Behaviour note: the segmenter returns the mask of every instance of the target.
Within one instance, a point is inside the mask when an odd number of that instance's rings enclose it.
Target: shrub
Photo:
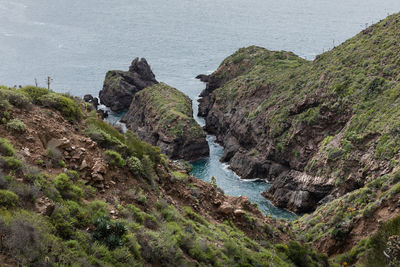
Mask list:
[[[11,108],[12,106],[9,102],[8,100],[4,99],[0,99],[0,109],[5,110],[7,110]],[[7,120],[5,117],[2,119]]]
[[[63,174],[60,174],[55,178],[53,182],[56,188],[60,193],[63,198],[66,199],[78,200],[83,196],[83,192],[82,189],[72,184],[71,182],[66,174],[62,173]]]
[[[106,150],[108,151],[105,151],[105,155],[107,162],[113,166],[116,166],[121,168],[125,166],[125,161],[119,153],[115,151],[110,150]]]
[[[8,208],[13,207],[17,205],[19,200],[17,195],[14,193],[10,191],[6,190],[0,190],[0,205]]]
[[[125,141],[127,148],[128,146],[129,154],[137,157],[141,160],[146,154],[150,159],[151,161],[155,163],[159,163],[161,161],[161,157],[160,148],[156,146],[152,146],[152,145],[142,141],[137,135],[137,134],[133,132],[128,130],[125,135]]]
[[[62,114],[64,118],[70,121],[74,121],[78,120],[78,121],[82,118],[83,114],[78,104],[72,99],[66,96],[60,94],[54,93],[50,93],[42,96],[38,99],[38,101],[42,106],[57,110]]]
[[[26,128],[25,124],[21,121],[17,119],[14,119],[7,123],[7,129],[14,132],[15,133],[21,134],[25,132]]]
[[[295,241],[290,241],[288,244],[288,249],[286,253],[291,261],[297,266],[301,267],[316,266],[328,266],[328,262],[326,256],[317,254],[303,246],[299,243]]]
[[[63,168],[65,168],[67,166],[64,160],[60,160],[59,162],[59,166]]]
[[[64,239],[69,239],[73,237],[75,230],[74,226],[73,225],[71,216],[68,209],[62,205],[57,204],[54,209],[54,210],[51,215],[51,222],[54,226],[56,229],[58,237],[59,236],[63,238]]]
[[[48,147],[47,150],[46,154],[47,156],[50,160],[53,166],[57,166],[61,164],[60,163],[62,159],[62,155],[61,151],[57,148],[52,147]]]
[[[22,166],[23,166],[22,161],[14,157],[1,157],[0,155],[0,166],[3,165],[5,169],[13,170],[17,171],[21,170]]]
[[[3,115],[5,116],[3,117],[7,120],[10,120],[11,116],[9,112],[5,111]]]
[[[0,138],[0,155],[9,156],[14,156],[16,154],[14,149],[12,145],[8,140],[4,138]]]
[[[77,171],[73,170],[68,170],[67,169],[66,174],[70,180],[71,180],[75,181],[79,179],[79,175]]]
[[[16,107],[21,108],[28,108],[31,106],[31,102],[28,97],[24,94],[13,89],[1,89],[0,87],[0,99],[4,100]]]
[[[94,221],[97,220],[97,219],[105,216],[109,213],[108,206],[105,202],[97,200],[90,202],[87,206],[88,214],[90,214],[90,220]]]
[[[0,189],[6,189],[8,185],[9,182],[5,176],[1,168],[0,170]]]
[[[26,181],[30,183],[34,183],[34,182],[42,177],[42,174],[40,170],[36,166],[24,165],[22,169],[22,171],[24,175],[24,181]]]
[[[39,99],[43,96],[49,94],[50,92],[48,89],[39,87],[31,86],[26,86],[21,89],[21,91],[25,94],[31,99],[33,103],[37,104],[41,104],[40,103]]]
[[[14,193],[19,197],[19,199],[25,202],[35,203],[36,200],[39,196],[39,191],[37,187],[30,185],[22,183],[17,183],[15,182],[10,185],[8,189]]]
[[[393,219],[388,221],[381,226],[376,234],[373,235],[369,240],[367,246],[369,249],[367,252],[366,256],[365,266],[397,266],[399,265],[390,265],[392,262],[385,256],[384,252],[388,249],[389,242],[390,237],[400,235],[400,216],[398,216]],[[394,260],[400,260],[398,259],[391,259]]]
[[[141,261],[142,257],[141,259],[140,247],[141,248],[135,236],[131,233],[130,233],[125,236],[124,241],[125,246],[129,248],[130,251],[133,255],[136,260]]]
[[[139,176],[143,174],[143,169],[141,161],[136,157],[134,156],[132,156],[127,159],[127,165],[129,169],[134,175]]]
[[[122,238],[126,231],[126,227],[120,222],[112,222],[108,216],[104,216],[99,218],[94,221],[94,226],[97,228],[93,234],[94,239],[99,241],[107,245],[110,249],[114,249],[119,246],[122,246],[123,244]]]
[[[345,239],[348,235],[351,229],[349,229],[349,226],[345,223],[340,223],[336,225],[332,232],[332,235],[336,240],[341,241]]]
[[[85,128],[85,134],[91,138],[93,140],[98,143],[98,145],[104,148],[117,150],[122,152],[124,149],[125,145],[115,136],[111,133],[94,125],[90,125],[86,130]]]
[[[7,225],[6,225],[2,219],[2,234],[4,234],[1,245],[2,246],[2,250],[8,252],[21,262],[23,266],[48,266],[46,259],[49,253],[49,250],[56,249],[57,244],[52,237],[47,222],[42,219],[38,215],[24,211],[12,215],[11,219]]]

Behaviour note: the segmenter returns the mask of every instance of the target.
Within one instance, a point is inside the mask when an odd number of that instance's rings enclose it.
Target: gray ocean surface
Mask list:
[[[400,11],[400,0],[231,0],[107,0],[0,0],[0,83],[8,86],[34,84],[35,77],[41,86],[45,86],[45,80],[48,75],[53,79],[52,88],[59,92],[67,92],[79,96],[90,93],[96,95],[101,88],[105,74],[110,69],[127,70],[134,57],[146,57],[158,79],[177,88],[193,98],[195,114],[197,110],[196,98],[205,86],[194,78],[198,73],[210,73],[216,69],[223,59],[239,48],[251,45],[258,45],[274,50],[288,50],[310,60],[323,51],[328,50],[356,34],[367,26],[380,20],[390,14]],[[293,214],[274,207],[259,194],[269,186],[265,181],[243,181],[219,161],[224,149],[215,143],[213,136],[208,136],[211,152],[210,158],[194,163],[193,175],[208,182],[211,176],[215,176],[218,184],[226,193],[234,196],[245,195],[258,204],[260,209],[266,214],[287,219],[293,218]]]

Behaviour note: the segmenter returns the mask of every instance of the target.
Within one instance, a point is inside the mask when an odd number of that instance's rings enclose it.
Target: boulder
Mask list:
[[[158,83],[150,67],[145,59],[136,58],[133,61],[128,71],[123,71],[113,70],[107,72],[102,89],[99,94],[100,99],[100,103],[108,107],[113,111],[118,112],[128,110],[129,107],[134,95],[141,90]]]
[[[94,97],[90,94],[88,94],[83,97],[83,99],[84,101],[93,105],[96,110],[97,110],[99,103],[99,99],[96,97]]]

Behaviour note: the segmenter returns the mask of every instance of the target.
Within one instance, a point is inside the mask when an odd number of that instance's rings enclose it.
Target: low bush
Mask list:
[[[24,211],[13,214],[6,225],[4,222],[3,215],[0,221],[2,235],[1,250],[7,252],[20,261],[22,266],[49,266],[48,261],[49,251],[56,250],[58,244],[52,236],[47,222],[38,215]]]
[[[106,160],[110,165],[114,166],[119,167],[121,168],[125,166],[125,161],[119,153],[115,151],[109,150],[108,150],[104,152]]]
[[[12,145],[8,140],[4,138],[0,138],[0,155],[7,156],[13,156],[15,155],[15,151]]]
[[[83,192],[82,189],[77,186],[73,185],[73,183],[71,182],[66,174],[62,173],[57,176],[53,181],[54,184],[56,188],[64,199],[78,200],[83,196]]]
[[[46,155],[49,159],[51,163],[54,167],[60,166],[60,162],[62,161],[62,155],[61,151],[57,148],[53,147],[48,147],[46,153]]]
[[[10,185],[9,185],[8,189],[17,195],[21,201],[22,201],[30,203],[35,203],[36,199],[40,196],[39,191],[37,187],[36,186],[27,184],[14,182]]]
[[[31,102],[29,98],[26,95],[19,91],[14,89],[8,89],[0,88],[0,99],[7,101],[10,104],[18,108],[30,108],[31,106]]]
[[[47,90],[49,89],[39,87],[31,86],[26,86],[21,89],[21,93],[22,92],[28,96],[32,101],[35,104],[40,104],[40,101],[39,101],[41,97],[50,93],[51,91]]]
[[[123,245],[123,236],[126,232],[126,226],[120,222],[112,222],[108,216],[104,216],[99,218],[94,221],[94,225],[96,229],[93,234],[94,239],[101,242],[106,245],[111,249],[114,249],[118,247]]]
[[[64,118],[70,121],[79,121],[83,116],[83,114],[79,106],[74,100],[67,96],[61,94],[55,93],[50,93],[48,94],[42,95],[38,100],[38,101],[42,106],[57,110],[62,114]]]
[[[143,167],[141,162],[137,157],[133,156],[132,156],[128,158],[126,163],[129,169],[132,173],[133,175],[137,176],[141,176],[143,173]]]
[[[19,200],[18,196],[14,193],[8,190],[0,190],[0,205],[7,208],[14,207],[17,205],[18,205]]]
[[[26,126],[23,122],[18,119],[13,119],[7,123],[7,129],[13,132],[14,133],[21,134],[25,132],[26,130]]]
[[[4,169],[17,171],[21,170],[22,166],[23,166],[22,161],[14,157],[1,157],[0,155],[0,166],[3,166],[4,168]]]

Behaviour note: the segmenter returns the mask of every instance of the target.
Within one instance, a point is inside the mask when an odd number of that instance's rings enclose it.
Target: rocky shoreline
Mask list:
[[[358,117],[363,115],[355,115],[355,109],[359,96],[350,102],[334,91],[339,85],[331,89],[332,78],[322,70],[331,64],[328,56],[318,57],[313,61],[307,61],[289,52],[269,50],[253,46],[241,49],[223,61],[217,70],[210,75],[199,75],[198,78],[206,83],[206,87],[200,95],[198,116],[204,117],[206,123],[205,130],[216,137],[217,142],[226,149],[220,161],[227,162],[232,170],[245,179],[260,178],[268,180],[272,185],[263,195],[269,199],[278,207],[288,209],[297,213],[311,212],[320,205],[363,186],[365,182],[375,176],[390,173],[392,168],[386,159],[377,157],[374,144],[367,152],[365,145],[379,142],[381,135],[377,133],[373,134],[355,133]],[[336,54],[347,50],[346,43],[329,55],[334,59]],[[362,86],[378,88],[380,77]],[[363,32],[356,39],[369,34]],[[361,96],[364,101],[368,101],[368,96]],[[363,141],[355,140],[356,136]]]

